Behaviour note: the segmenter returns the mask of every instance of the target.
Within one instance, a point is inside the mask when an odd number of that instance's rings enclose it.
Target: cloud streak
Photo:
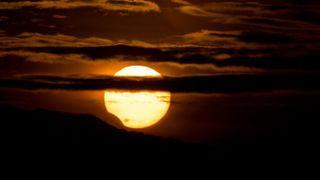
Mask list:
[[[74,36],[60,34],[52,35],[43,34],[37,33],[32,33],[26,32],[19,35],[12,37],[4,36],[6,37],[0,37],[0,45],[2,48],[7,47],[7,48],[20,47],[75,47],[82,47],[86,46],[87,47],[109,45],[113,44],[114,42],[108,39],[102,38],[91,37],[85,38],[78,38]]]
[[[158,5],[150,1],[144,0],[120,0],[116,1],[104,0],[92,0],[88,1],[82,0],[44,0],[40,1],[30,1],[8,2],[0,2],[0,9],[8,10],[9,9],[13,10],[16,9],[26,8],[45,9],[66,9],[89,8],[96,8],[109,11],[117,11],[140,12],[160,12],[160,9]]]
[[[293,2],[284,0],[284,1],[273,2],[258,1],[243,1],[240,0],[236,1],[217,1],[213,2],[203,1],[195,2],[187,4],[180,3],[178,8],[181,13],[192,16],[210,19],[211,23],[229,25],[237,26],[238,29],[249,28],[262,28],[272,30],[297,30],[301,31],[319,29],[319,22],[317,20],[320,14],[315,10],[320,8],[320,3],[315,1],[311,1],[304,3]]]
[[[191,33],[176,37],[172,39],[172,43],[160,44],[155,44],[139,41],[127,41],[123,40],[115,41],[103,38],[92,37],[82,38],[66,35],[59,34],[55,35],[45,35],[37,33],[24,33],[20,35],[12,37],[5,36],[0,38],[0,57],[5,58],[11,56],[16,56],[39,62],[49,60],[52,64],[55,59],[67,60],[76,58],[83,61],[108,61],[116,59],[122,61],[142,61],[160,63],[196,64],[201,65],[208,64],[220,67],[243,67],[267,69],[275,69],[313,71],[320,69],[320,63],[314,60],[320,58],[318,43],[320,39],[318,35],[309,36],[302,34],[298,35],[259,31],[216,31],[202,30],[202,31]]]
[[[179,93],[180,92],[214,93],[229,93],[252,92],[260,92],[276,90],[293,90],[316,91],[320,90],[319,76],[301,75],[257,74],[235,74],[231,75],[198,76],[176,77],[152,78],[121,78],[106,76],[79,76],[75,75],[71,76],[57,76],[45,75],[23,76],[19,78],[0,78],[0,88],[43,89],[81,90],[103,90],[107,89],[132,90],[161,90]]]

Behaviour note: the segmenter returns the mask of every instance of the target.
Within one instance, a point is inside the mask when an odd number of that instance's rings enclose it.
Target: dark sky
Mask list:
[[[221,136],[230,136],[234,133],[243,135],[249,132],[287,132],[289,119],[301,119],[311,113],[319,96],[320,48],[320,3],[315,0],[271,0],[267,1],[257,0],[248,1],[244,0],[123,0],[34,0],[30,1],[12,0],[0,2],[0,74],[1,92],[0,103],[13,105],[26,108],[44,108],[74,112],[87,112],[104,119],[108,119],[103,103],[103,88],[122,88],[139,87],[169,90],[173,92],[170,110],[163,120],[156,126],[142,131],[152,134],[206,142]],[[109,77],[125,66],[138,64],[149,66],[164,75],[165,79],[149,82],[141,81],[138,87],[126,79],[114,80]]]

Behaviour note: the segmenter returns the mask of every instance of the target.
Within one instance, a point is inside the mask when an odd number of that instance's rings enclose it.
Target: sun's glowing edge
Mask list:
[[[158,72],[148,67],[144,66],[139,66],[135,65],[137,66],[129,66],[122,69],[114,74],[114,76],[129,76],[146,77],[161,77],[161,74]]]

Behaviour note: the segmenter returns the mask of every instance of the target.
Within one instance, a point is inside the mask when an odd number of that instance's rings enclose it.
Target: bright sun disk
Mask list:
[[[105,93],[105,105],[108,112],[113,114],[118,117],[123,124],[127,127],[132,128],[143,128],[148,127],[157,123],[167,112],[169,108],[170,104],[170,99],[171,95],[170,92],[162,91],[141,91],[119,90],[106,90]],[[114,76],[121,77],[161,77],[160,73],[148,67],[142,66],[128,66],[116,72]]]

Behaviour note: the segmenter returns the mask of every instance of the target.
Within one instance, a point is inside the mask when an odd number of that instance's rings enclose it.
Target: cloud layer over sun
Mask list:
[[[320,86],[318,82],[319,76],[301,75],[284,75],[244,74],[227,74],[223,75],[201,76],[170,77],[158,78],[130,78],[122,77],[102,76],[60,75],[62,76],[46,75],[28,75],[12,78],[0,78],[0,87],[5,88],[41,89],[60,90],[94,90],[117,89],[123,89],[135,91],[144,90],[161,90],[179,93],[219,93],[223,94],[234,93],[244,93],[276,91],[298,91],[317,92],[320,90]]]

